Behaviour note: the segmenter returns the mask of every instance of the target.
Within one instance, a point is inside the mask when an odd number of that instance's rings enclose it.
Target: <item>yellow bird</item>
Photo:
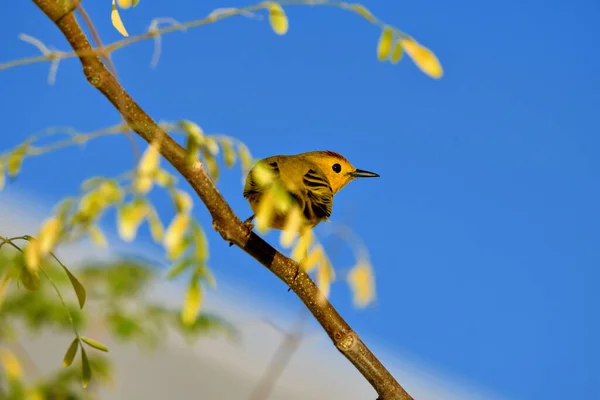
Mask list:
[[[331,151],[312,151],[295,155],[282,155],[272,156],[259,161],[250,171],[246,180],[243,195],[248,201],[254,213],[245,223],[250,223],[257,213],[265,192],[268,190],[269,186],[262,186],[257,182],[256,173],[256,165],[261,164],[269,169],[273,174],[272,184],[276,182],[280,183],[296,202],[300,208],[309,228],[312,228],[322,221],[328,219],[332,212],[333,198],[336,193],[354,179],[364,177],[380,177],[375,173],[354,168],[347,159],[338,153]],[[276,229],[283,230],[286,222],[286,214],[279,213],[274,215],[270,227]]]

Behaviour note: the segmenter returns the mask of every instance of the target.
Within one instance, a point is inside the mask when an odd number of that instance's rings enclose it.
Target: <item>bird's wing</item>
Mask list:
[[[315,218],[319,220],[329,218],[332,212],[333,198],[333,191],[326,177],[320,169],[316,167],[312,167],[303,176],[302,181],[306,194],[306,200],[303,211],[306,218],[312,220]]]

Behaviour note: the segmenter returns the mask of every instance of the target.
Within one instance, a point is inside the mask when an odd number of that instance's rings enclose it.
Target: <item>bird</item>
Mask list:
[[[345,157],[334,151],[327,150],[323,151],[311,151],[293,155],[276,155],[259,160],[250,170],[247,176],[243,192],[243,196],[249,203],[254,214],[247,219],[244,223],[250,226],[269,187],[260,184],[257,178],[257,166],[261,165],[271,171],[273,178],[270,184],[279,183],[299,207],[305,220],[305,226],[311,229],[323,221],[328,220],[332,213],[334,195],[349,183],[357,178],[380,177],[377,173],[355,168]],[[276,212],[271,221],[269,228],[284,230],[286,225],[287,215],[282,212]]]

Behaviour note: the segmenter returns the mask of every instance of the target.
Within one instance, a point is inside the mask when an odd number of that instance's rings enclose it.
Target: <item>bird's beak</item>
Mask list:
[[[363,170],[357,169],[354,171],[348,174],[356,178],[362,177],[360,178],[369,177],[377,177],[381,176],[375,173]]]

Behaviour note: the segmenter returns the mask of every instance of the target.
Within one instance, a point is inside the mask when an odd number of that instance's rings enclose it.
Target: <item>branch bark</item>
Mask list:
[[[283,255],[257,235],[249,230],[236,215],[217,189],[200,161],[190,168],[186,167],[185,158],[185,150],[166,133],[157,124],[129,95],[105,66],[98,55],[90,55],[92,47],[76,18],[74,12],[80,0],[32,0],[61,31],[75,51],[87,55],[79,57],[86,79],[109,100],[121,114],[132,130],[149,143],[156,139],[161,141],[161,154],[187,180],[211,214],[213,221],[213,228],[227,241],[233,243],[258,261],[288,285],[301,300],[321,325],[338,349],[372,385],[381,400],[409,400],[413,399],[401,386],[368,348],[329,302],[323,298],[318,288],[307,274],[301,270],[295,280],[293,279],[299,267],[295,261]]]

